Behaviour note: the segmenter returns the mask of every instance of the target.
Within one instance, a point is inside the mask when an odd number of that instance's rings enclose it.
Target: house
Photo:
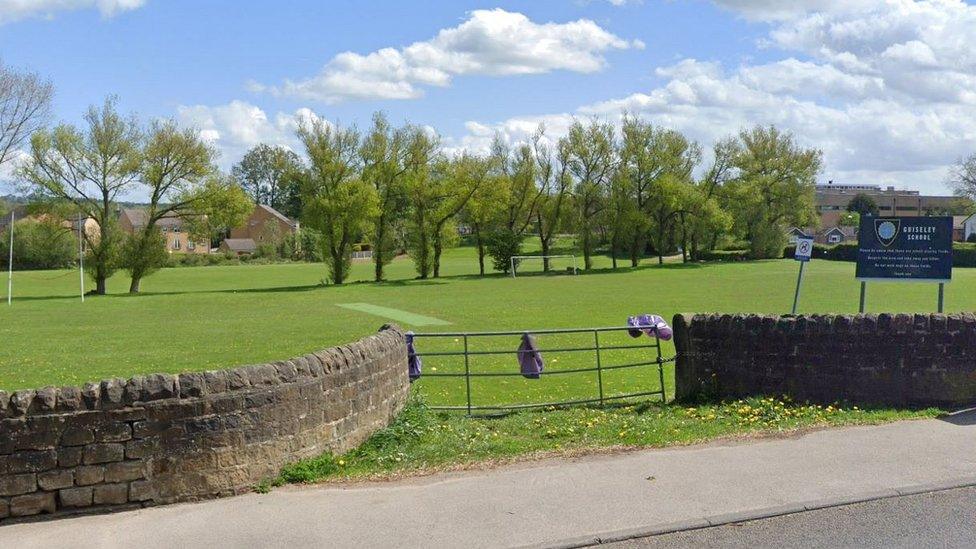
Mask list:
[[[225,253],[232,253],[238,256],[253,255],[257,249],[257,245],[255,241],[249,238],[239,239],[228,238],[223,241],[219,248],[220,252]]]
[[[174,214],[168,214],[156,222],[156,226],[160,229],[166,240],[166,249],[171,253],[206,254],[210,252],[210,246],[209,242],[194,241],[185,229],[182,218]],[[145,228],[149,216],[145,210],[132,208],[121,209],[119,216],[120,229],[132,235],[137,231]]]
[[[245,222],[243,226],[231,229],[229,239],[250,239],[259,244],[269,241],[278,241],[286,235],[295,234],[299,229],[299,222],[289,218],[272,207],[259,203]]]
[[[841,226],[837,227],[832,227],[822,231],[815,236],[815,242],[827,245],[833,245],[857,240],[857,228],[848,226]]]
[[[797,243],[797,239],[801,237],[806,237],[810,234],[813,234],[813,232],[808,232],[804,230],[797,227],[792,227],[787,231],[787,235],[789,244],[794,245]]]
[[[968,242],[971,236],[976,235],[976,213],[965,218],[958,222],[960,226],[961,237],[959,240]],[[954,225],[956,221],[954,217]],[[955,234],[955,227],[954,232]]]

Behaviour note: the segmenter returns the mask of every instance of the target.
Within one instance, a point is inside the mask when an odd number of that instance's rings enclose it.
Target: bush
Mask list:
[[[59,269],[71,267],[76,263],[78,241],[69,230],[54,221],[39,221],[31,219],[24,219],[15,223],[14,240],[14,268],[19,270],[42,269]],[[9,252],[9,229],[0,233],[0,266],[7,267]]]
[[[749,259],[749,250],[712,250],[710,251],[699,251],[696,259],[702,261],[711,261],[726,262],[743,261]]]
[[[486,240],[486,246],[488,254],[491,257],[494,268],[505,273],[509,273],[511,269],[511,257],[521,255],[522,237],[511,231],[499,230],[488,234]]]
[[[976,267],[976,244],[968,243],[954,243],[953,248],[953,267]]]

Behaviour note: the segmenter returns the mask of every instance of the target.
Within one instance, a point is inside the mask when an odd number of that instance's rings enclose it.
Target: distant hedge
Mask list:
[[[714,261],[725,262],[744,261],[748,259],[749,250],[712,250],[708,251],[698,251],[696,259],[700,261]]]

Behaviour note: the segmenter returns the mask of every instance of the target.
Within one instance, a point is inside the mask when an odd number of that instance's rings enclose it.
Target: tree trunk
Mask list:
[[[438,236],[434,238],[433,247],[434,251],[433,264],[433,278],[439,278],[440,274],[440,258],[442,250],[442,244],[441,239],[439,235],[440,230],[438,230]]]
[[[381,217],[376,226],[376,238],[374,239],[373,250],[374,272],[374,281],[381,282],[384,277],[384,242],[385,232],[384,227],[385,223]]]
[[[547,274],[550,270],[550,261],[548,257],[550,250],[550,244],[548,240],[540,236],[541,244],[541,251],[543,256],[543,269]]]
[[[482,234],[478,225],[474,225],[475,236],[477,245],[478,252],[479,268],[479,272],[480,276],[485,276],[485,265],[484,261],[485,257],[485,251],[483,239]]]
[[[611,239],[611,249],[610,249],[612,264],[612,269],[616,271],[618,267],[617,260],[618,238],[615,231]]]
[[[584,229],[583,239],[582,242],[583,246],[584,264],[584,269],[588,271],[592,269],[591,248],[591,237],[590,233],[588,229]]]
[[[131,279],[129,291],[130,294],[136,294],[140,292],[141,275],[133,275]]]
[[[106,295],[107,291],[106,278],[104,275],[96,275],[95,280],[96,284],[96,288],[95,293],[98,295]]]

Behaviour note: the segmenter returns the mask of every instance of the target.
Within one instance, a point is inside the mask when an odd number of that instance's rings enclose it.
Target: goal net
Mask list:
[[[534,255],[532,256],[513,256],[511,259],[511,266],[510,271],[513,278],[520,275],[541,274],[567,274],[574,275],[578,274],[576,256],[572,255]]]

